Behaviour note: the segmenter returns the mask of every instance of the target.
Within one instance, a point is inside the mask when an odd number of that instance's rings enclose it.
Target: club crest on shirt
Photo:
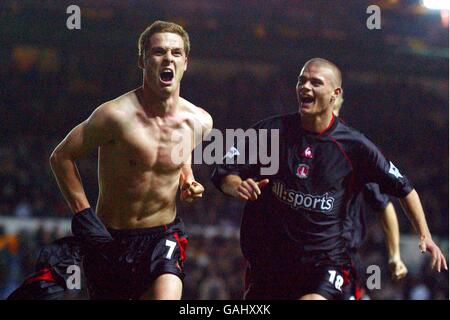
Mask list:
[[[301,156],[308,159],[312,159],[313,157],[312,151],[310,146],[306,147],[301,153]]]
[[[308,178],[309,174],[310,168],[308,165],[304,164],[299,164],[297,168],[296,173],[297,177],[301,179],[305,179]]]

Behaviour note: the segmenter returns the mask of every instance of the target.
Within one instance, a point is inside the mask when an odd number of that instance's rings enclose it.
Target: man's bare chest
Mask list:
[[[122,131],[114,141],[114,147],[117,151],[117,155],[127,160],[127,164],[132,167],[141,168],[145,170],[155,170],[164,172],[168,172],[176,170],[180,168],[182,163],[186,161],[192,150],[190,145],[193,137],[193,131],[189,125],[185,122],[175,122],[173,123],[153,123],[146,125],[139,124]]]

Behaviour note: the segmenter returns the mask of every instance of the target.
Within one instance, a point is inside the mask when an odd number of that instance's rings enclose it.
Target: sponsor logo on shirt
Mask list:
[[[309,170],[310,170],[309,166],[305,164],[299,164],[297,168],[296,173],[297,177],[301,178],[299,179],[304,179],[308,178],[309,174]]]
[[[283,182],[276,181],[272,187],[272,191],[277,198],[284,203],[288,205],[292,208],[297,210],[299,208],[307,210],[320,212],[324,213],[328,213],[332,211],[334,204],[335,198],[328,196],[328,192],[322,195],[315,195],[305,194],[301,192],[291,189],[287,189]]]
[[[390,166],[389,173],[393,175],[398,179],[399,178],[403,178],[403,176],[400,172],[395,166],[392,162],[390,162]]]

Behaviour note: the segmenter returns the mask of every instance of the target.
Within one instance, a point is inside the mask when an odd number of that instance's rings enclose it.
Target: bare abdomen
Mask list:
[[[151,227],[166,224],[172,222],[176,214],[175,202],[178,184],[179,174],[157,174],[151,171],[145,172],[111,172],[107,173],[106,170],[99,174],[100,187],[97,208],[97,213],[101,219],[108,227],[117,228],[130,228]]]

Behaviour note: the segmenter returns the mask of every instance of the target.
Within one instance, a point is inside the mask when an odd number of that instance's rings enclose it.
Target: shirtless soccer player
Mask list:
[[[139,39],[139,66],[143,71],[143,86],[99,106],[88,119],[75,127],[54,150],[51,157],[51,166],[61,191],[74,214],[72,221],[72,233],[82,241],[86,251],[83,263],[90,299],[180,299],[182,295],[184,250],[187,242],[183,222],[176,215],[176,195],[178,187],[182,185],[182,198],[188,201],[202,196],[203,187],[194,180],[190,165],[191,151],[212,128],[212,118],[207,112],[180,97],[180,83],[187,66],[190,45],[188,35],[182,27],[170,22],[156,21],[143,32]],[[98,148],[98,163],[99,195],[95,212],[88,201],[75,162],[79,158],[87,155]],[[173,151],[183,137],[188,137],[193,142],[181,161],[174,161]]]

